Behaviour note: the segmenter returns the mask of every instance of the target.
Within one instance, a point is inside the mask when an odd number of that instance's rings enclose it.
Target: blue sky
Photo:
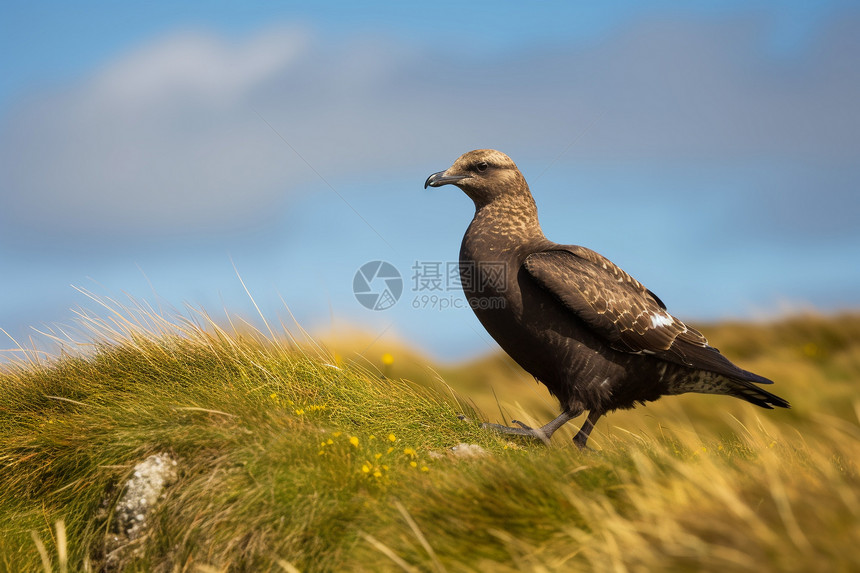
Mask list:
[[[455,188],[422,190],[423,180],[469,149],[491,146],[511,155],[531,183],[545,232],[552,240],[589,246],[614,260],[656,292],[683,319],[757,318],[813,308],[829,311],[860,305],[860,193],[860,68],[860,9],[841,2],[633,2],[416,4],[386,3],[74,3],[27,2],[4,7],[0,34],[0,326],[20,342],[46,326],[72,323],[74,306],[95,307],[70,284],[104,295],[181,306],[187,303],[218,315],[223,308],[250,318],[254,311],[233,269],[234,264],[268,317],[285,316],[282,298],[305,327],[320,334],[357,327],[375,336],[404,339],[437,357],[457,360],[495,348],[468,309],[418,309],[422,295],[440,294],[453,306],[462,294],[416,292],[411,283],[414,261],[453,262],[472,213],[472,203]],[[352,297],[353,274],[367,260],[391,261],[405,277],[404,297],[389,311],[367,311]]]

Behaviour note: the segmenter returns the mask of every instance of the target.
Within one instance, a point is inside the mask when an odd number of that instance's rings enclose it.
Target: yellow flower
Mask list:
[[[333,433],[332,436],[336,438],[343,434],[339,431]]]
[[[379,470],[377,470],[373,472],[373,476],[377,478],[379,478],[383,475],[382,474]]]
[[[393,447],[389,447],[387,451],[388,454],[389,452],[389,454],[394,451],[394,448]]]
[[[270,394],[270,399],[274,400],[272,401],[277,401],[277,394],[273,392],[274,393]]]
[[[416,468],[417,466],[417,462],[411,460],[410,465],[412,468]]]
[[[423,466],[420,468],[422,472],[428,472],[429,470],[430,469],[426,466]]]
[[[332,445],[333,443],[333,441],[330,437],[325,443],[329,445]]]
[[[369,440],[375,440],[376,438],[376,436],[374,435],[370,435],[369,438]]]
[[[304,409],[303,409],[300,408],[295,410],[295,414],[300,416],[304,414]]]
[[[416,453],[414,449],[409,447],[408,447],[404,449],[404,454],[411,457],[415,457]]]
[[[396,440],[395,434],[391,433],[388,436],[388,440],[391,442],[395,442]]]
[[[381,458],[382,456],[382,454],[380,453],[376,453],[375,455],[375,459],[377,460]]]
[[[392,365],[394,361],[394,357],[389,353],[386,353],[382,355],[381,359],[383,364],[387,366],[388,366]]]
[[[371,468],[366,462],[362,467],[362,472],[365,473],[370,473],[371,469]]]
[[[354,447],[358,447],[359,443],[359,438],[356,436],[351,436],[349,439],[350,445],[351,443]]]

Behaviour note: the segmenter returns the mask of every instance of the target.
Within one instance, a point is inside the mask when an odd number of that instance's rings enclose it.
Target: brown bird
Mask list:
[[[756,386],[773,382],[734,365],[706,340],[704,336],[667,312],[665,304],[652,292],[602,255],[581,246],[557,244],[548,240],[541,231],[536,205],[525,179],[511,159],[500,151],[481,149],[462,154],[449,169],[428,176],[424,188],[454,184],[474,201],[476,213],[464,236],[460,252],[460,279],[469,304],[487,331],[518,364],[546,386],[560,402],[562,414],[541,428],[531,428],[514,419],[518,427],[484,424],[497,431],[547,440],[564,424],[588,409],[589,415],[573,441],[584,448],[594,425],[604,413],[671,395],[693,392],[734,396],[764,408],[790,407],[787,401]]]

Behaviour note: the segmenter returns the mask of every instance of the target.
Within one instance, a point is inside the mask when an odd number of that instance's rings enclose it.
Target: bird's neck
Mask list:
[[[537,243],[541,243],[546,241],[540,226],[535,202],[530,194],[526,196],[510,196],[498,198],[484,204],[476,204],[476,212],[464,239],[464,249],[471,255],[491,251],[496,255],[502,252],[514,253]],[[486,245],[486,249],[469,248]]]
[[[536,236],[543,237],[539,222],[536,204],[532,196],[528,194],[523,196],[508,196],[497,198],[484,205],[476,205],[475,219],[494,223],[490,232],[505,234],[513,234],[525,238]]]

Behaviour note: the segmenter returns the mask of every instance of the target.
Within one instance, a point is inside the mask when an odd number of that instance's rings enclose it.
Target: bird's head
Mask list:
[[[530,197],[530,193],[524,178],[513,161],[506,154],[490,149],[481,149],[467,152],[459,157],[449,169],[429,175],[423,187],[438,187],[449,184],[453,184],[463,190],[475,203],[479,207],[500,198],[524,194]]]

